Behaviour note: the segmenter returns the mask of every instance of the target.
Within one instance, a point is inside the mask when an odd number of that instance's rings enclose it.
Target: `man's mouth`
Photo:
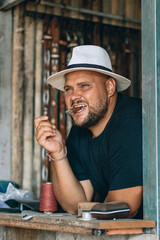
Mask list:
[[[78,113],[83,111],[87,106],[83,104],[79,104],[77,105],[73,105],[73,107],[71,109],[73,113]]]

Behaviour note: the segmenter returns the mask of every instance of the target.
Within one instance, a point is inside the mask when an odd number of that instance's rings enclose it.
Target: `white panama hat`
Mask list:
[[[92,45],[80,45],[82,46],[77,46],[73,48],[73,51],[72,56],[68,65],[66,69],[56,73],[52,75],[48,78],[48,83],[50,84],[54,87],[62,91],[64,91],[65,74],[76,71],[83,70],[89,70],[101,73],[112,77],[116,80],[117,92],[118,92],[122,91],[126,89],[130,86],[131,82],[130,80],[122,76],[112,72],[112,67],[110,58],[106,50],[101,47]]]

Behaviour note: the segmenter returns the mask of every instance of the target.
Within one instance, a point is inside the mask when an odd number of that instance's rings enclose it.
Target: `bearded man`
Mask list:
[[[124,95],[120,92],[126,89],[130,86],[130,80],[124,77],[112,72],[111,62],[108,54],[104,49],[98,46],[88,45],[83,45],[74,48],[71,59],[66,70],[61,71],[49,77],[48,82],[54,87],[60,90],[64,91],[65,101],[69,113],[72,119],[73,124],[65,145],[62,140],[62,136],[55,125],[51,124],[47,116],[42,116],[35,119],[35,124],[36,130],[35,135],[38,143],[48,151],[53,162],[54,173],[53,178],[54,189],[57,200],[65,211],[73,214],[77,213],[79,202],[92,201],[95,196],[99,196],[99,200],[102,202],[120,201],[128,203],[130,207],[130,217],[139,215],[142,203],[142,194],[143,190],[142,183],[142,125],[141,100]]]

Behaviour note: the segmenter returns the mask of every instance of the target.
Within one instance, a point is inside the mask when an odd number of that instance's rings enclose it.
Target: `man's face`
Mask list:
[[[102,74],[91,71],[75,71],[77,72],[73,72],[66,75],[66,79],[64,88],[65,90],[65,101],[68,109],[70,109],[78,107],[78,111],[70,114],[74,124],[82,127],[89,128],[96,125],[105,115],[107,113],[108,107],[107,95],[107,91],[105,83],[107,80],[106,76],[102,75]]]

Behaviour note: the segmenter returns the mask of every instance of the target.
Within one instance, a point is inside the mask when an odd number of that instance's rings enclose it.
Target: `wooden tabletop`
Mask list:
[[[62,214],[52,213],[54,214],[49,214],[37,213],[29,211],[25,211],[21,214],[9,213],[1,213],[0,216],[0,225],[21,228],[34,229],[54,231],[61,232],[66,232],[70,233],[79,234],[93,235],[93,231],[98,230],[103,230],[107,231],[111,230],[115,230],[134,229],[155,228],[155,221],[149,220],[124,219],[110,220],[80,220],[76,215]],[[25,215],[31,219],[25,220],[21,219]]]

